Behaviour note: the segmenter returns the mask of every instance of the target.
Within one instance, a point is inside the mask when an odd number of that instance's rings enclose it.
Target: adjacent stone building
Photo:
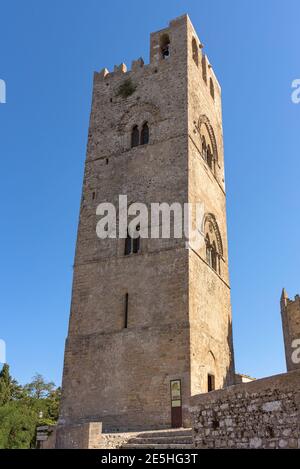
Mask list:
[[[192,419],[194,447],[199,449],[210,448],[246,448],[291,449],[300,448],[300,332],[299,328],[300,310],[299,295],[296,295],[294,301],[288,299],[287,292],[283,289],[280,302],[286,355],[287,373],[268,377],[256,380],[244,375],[236,375],[236,385],[209,393],[200,394],[191,398],[191,406],[190,411]]]
[[[150,34],[150,63],[146,66],[142,59],[134,61],[129,72],[123,63],[110,72],[105,69],[94,75],[93,95],[74,269],[71,311],[65,353],[60,418],[57,430],[57,447],[83,447],[81,430],[91,423],[101,422],[103,432],[190,426],[189,399],[193,395],[228,386],[234,382],[234,368],[228,262],[221,99],[221,89],[188,15],[170,21],[168,28]],[[155,239],[109,238],[101,241],[96,235],[97,207],[101,202],[111,202],[117,207],[120,194],[127,194],[128,206],[140,201],[148,206],[152,203],[203,203],[205,208],[203,223],[203,242],[199,248],[186,248],[185,238]]]
[[[193,435],[194,445],[196,449],[219,448],[252,449],[263,448],[273,449],[294,448],[300,448],[300,369],[286,373],[232,386],[225,389],[191,397],[191,412],[193,424]]]

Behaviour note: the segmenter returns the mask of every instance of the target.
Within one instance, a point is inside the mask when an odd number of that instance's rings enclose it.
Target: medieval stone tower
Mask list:
[[[234,373],[228,264],[221,102],[221,90],[208,59],[202,52],[202,45],[188,17],[184,15],[170,22],[167,28],[151,34],[150,47],[150,63],[145,66],[142,59],[134,61],[130,72],[123,63],[110,72],[105,69],[94,75],[93,96],[74,270],[71,312],[65,355],[61,412],[59,424],[61,432],[89,422],[102,422],[103,431],[147,429],[189,425],[189,399],[191,395],[232,384]],[[113,202],[117,208],[119,194],[126,194],[129,202],[181,204],[203,202],[206,210],[203,224],[204,242],[199,249],[186,249],[185,238],[157,239],[100,239],[96,237],[97,209],[99,202]]]
[[[281,308],[282,323],[284,340],[286,361],[287,371],[291,371],[293,370],[300,369],[300,296],[296,295],[294,300],[289,299],[285,289],[283,289],[280,302]]]

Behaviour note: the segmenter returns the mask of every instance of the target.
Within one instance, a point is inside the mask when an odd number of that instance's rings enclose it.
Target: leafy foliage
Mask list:
[[[120,97],[126,98],[133,94],[136,89],[136,85],[134,85],[131,79],[127,79],[120,85],[116,94],[118,96],[122,96]]]
[[[3,405],[12,400],[21,398],[24,394],[22,387],[18,384],[16,380],[12,379],[9,372],[9,364],[4,364],[2,369],[0,373],[0,406]]]
[[[33,377],[31,382],[23,386],[19,385],[11,376],[9,370],[9,366],[5,364],[0,373],[0,448],[29,448],[35,446],[35,441],[36,427],[45,424],[49,425],[55,424],[58,418],[60,395],[61,397],[61,388],[55,388],[55,383],[45,381],[41,375],[37,374]]]
[[[0,448],[14,449],[19,448],[23,449],[26,448],[30,448],[33,444],[35,437],[35,432],[37,424],[37,418],[35,412],[20,401],[15,401],[6,404],[0,408]]]

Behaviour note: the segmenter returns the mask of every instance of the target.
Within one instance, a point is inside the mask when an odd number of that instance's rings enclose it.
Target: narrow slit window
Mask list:
[[[129,296],[127,292],[125,295],[125,303],[124,320],[124,328],[126,329],[128,326],[128,310]]]
[[[205,83],[207,84],[207,78],[206,61],[205,57],[203,54],[201,62],[202,68],[202,76]]]
[[[214,99],[214,86],[212,78],[210,78],[210,93],[212,98]]]

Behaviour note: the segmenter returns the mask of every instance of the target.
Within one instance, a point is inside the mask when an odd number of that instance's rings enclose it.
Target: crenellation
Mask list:
[[[98,79],[103,79],[109,75],[109,72],[107,68],[103,68],[98,74],[98,72],[94,72],[94,75],[95,79],[100,78]]]
[[[131,70],[134,71],[132,72],[137,71],[144,67],[144,61],[142,57],[138,58],[140,59],[134,60],[132,61]]]
[[[126,64],[122,63],[119,65],[114,65],[114,74],[123,74],[127,72],[127,68]]]

